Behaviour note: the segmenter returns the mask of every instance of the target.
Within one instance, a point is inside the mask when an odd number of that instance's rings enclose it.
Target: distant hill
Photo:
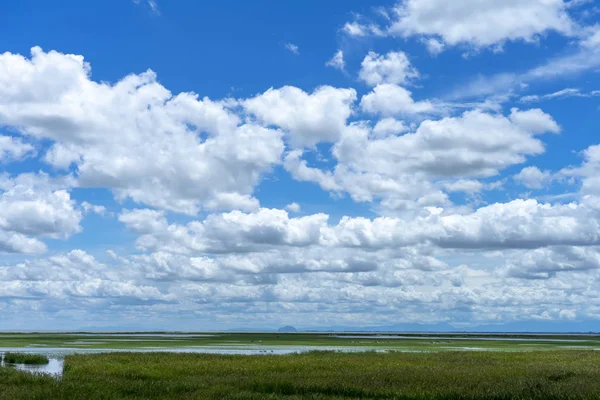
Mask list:
[[[297,332],[297,329],[295,327],[291,326],[285,326],[278,329],[278,332]]]

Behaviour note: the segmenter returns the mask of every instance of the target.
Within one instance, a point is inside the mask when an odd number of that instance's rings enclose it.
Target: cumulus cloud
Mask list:
[[[535,0],[524,2],[518,1],[470,0],[459,3],[451,3],[441,0],[426,1],[412,0],[402,0],[394,8],[394,20],[389,28],[389,33],[406,37],[416,35],[438,38],[448,45],[466,44],[482,47],[500,44],[506,41],[518,41],[532,42],[550,30],[571,36],[575,29],[575,24],[568,15],[566,3],[561,0]]]
[[[225,201],[225,206],[245,209],[256,204],[251,198],[254,187],[279,159],[283,150],[282,132],[251,124],[240,124],[240,119],[222,104],[192,93],[172,94],[157,82],[155,74],[150,71],[137,75],[130,75],[114,84],[93,82],[90,78],[91,68],[82,57],[34,48],[30,59],[11,53],[0,54],[0,123],[17,128],[23,134],[33,138],[49,140],[53,143],[44,159],[59,169],[75,165],[79,184],[84,187],[108,187],[120,201],[127,198],[152,206],[190,214],[196,213],[200,207],[222,208],[221,200]]]
[[[289,204],[284,208],[287,210],[287,211],[296,213],[300,212],[301,208],[301,207],[298,203],[294,202]]]
[[[525,252],[518,252],[507,261],[506,266],[506,272],[510,277],[530,279],[548,279],[561,272],[578,271],[583,271],[600,269],[600,254],[597,248],[560,246],[555,247],[543,248]]]
[[[38,238],[44,237],[58,239],[65,239],[81,230],[80,223],[83,215],[76,206],[75,201],[71,199],[68,186],[52,179],[46,175],[23,174],[13,178],[5,174],[0,176],[0,252],[29,253],[37,253],[45,251],[46,247]]]
[[[425,45],[429,53],[433,56],[435,56],[439,54],[444,51],[445,47],[445,44],[437,39],[433,38],[428,38],[430,39],[424,39],[423,42]]]
[[[327,214],[316,214],[299,217],[290,217],[286,211],[275,209],[261,209],[252,213],[233,212],[220,214],[212,214],[202,221],[193,221],[185,225],[169,224],[162,213],[149,210],[126,211],[118,218],[130,229],[141,235],[137,244],[143,250],[189,253],[259,252],[282,247],[293,247],[300,248],[318,245],[326,247],[378,249],[431,244],[447,249],[483,249],[504,248],[523,249],[562,245],[575,246],[600,246],[600,214],[598,210],[583,204],[572,203],[567,205],[539,203],[535,200],[514,200],[508,203],[498,203],[482,207],[469,213],[444,212],[443,208],[433,208],[423,215],[411,218],[380,217],[373,219],[358,217],[343,217],[337,224],[331,225]]]
[[[391,135],[395,135],[399,134],[404,133],[410,129],[408,128],[404,122],[388,117],[389,118],[384,118],[378,121],[374,127],[372,132],[375,137],[380,138],[386,137]]]
[[[600,48],[600,25],[594,25],[596,26],[588,27],[585,31],[581,45],[583,47],[589,49],[596,49]]]
[[[384,55],[380,55],[374,52],[369,52],[362,62],[359,78],[370,86],[376,86],[383,83],[396,84],[404,84],[411,80],[419,77],[419,73],[411,64],[407,56],[404,52],[390,52]]]
[[[359,77],[374,89],[364,95],[357,108],[357,91],[324,86],[311,92],[290,86],[268,90],[248,99],[215,101],[192,93],[171,94],[151,72],[130,75],[111,84],[91,80],[91,66],[80,56],[32,49],[31,58],[8,53],[0,55],[0,123],[16,134],[0,137],[0,162],[15,161],[40,153],[38,160],[51,166],[53,174],[0,175],[0,253],[39,253],[46,250],[45,239],[66,239],[79,232],[84,214],[107,214],[106,207],[89,199],[78,204],[71,193],[94,188],[109,188],[118,200],[134,200],[118,213],[118,221],[135,236],[136,254],[129,249],[103,249],[93,255],[83,250],[53,251],[46,257],[28,258],[13,254],[0,263],[0,305],[3,315],[56,316],[92,315],[95,321],[108,321],[118,315],[202,322],[219,329],[233,325],[291,323],[310,314],[310,324],[386,322],[391,315],[405,322],[452,320],[467,323],[508,320],[517,316],[534,319],[569,319],[600,314],[600,297],[588,289],[600,283],[600,146],[591,146],[582,153],[582,164],[553,173],[526,166],[513,179],[529,188],[540,188],[554,179],[565,178],[582,186],[570,204],[514,199],[496,203],[454,204],[452,193],[461,192],[478,199],[504,182],[498,174],[546,151],[541,136],[562,131],[554,118],[539,109],[505,111],[481,107],[456,114],[434,100],[416,100],[403,86],[419,76],[404,53],[367,54]],[[312,182],[333,195],[332,203],[346,195],[356,202],[366,202],[375,216],[346,215],[349,209],[310,214],[291,198],[284,210],[262,207],[254,193],[263,176],[279,165],[297,181]],[[434,53],[472,39],[447,39],[444,33],[425,33]],[[358,36],[375,34],[375,25],[358,21],[346,30]],[[219,326],[218,315],[227,315],[227,326]],[[539,28],[527,41],[548,30]]]
[[[390,315],[400,322],[438,322],[445,319],[457,323],[479,324],[491,321],[510,321],[515,314],[527,319],[543,315],[548,319],[567,318],[569,314],[592,315],[600,300],[585,288],[600,281],[594,269],[563,272],[548,277],[550,284],[541,279],[525,279],[484,269],[474,269],[464,265],[452,266],[416,248],[404,248],[401,252],[349,250],[306,248],[257,253],[249,255],[224,254],[213,257],[179,255],[162,252],[143,254],[114,260],[115,264],[102,264],[85,252],[78,250],[38,260],[0,266],[0,296],[9,324],[12,316],[19,312],[31,324],[43,313],[45,326],[58,323],[56,311],[60,310],[60,324],[67,315],[75,324],[93,316],[96,323],[125,323],[129,315],[143,315],[176,327],[197,324],[223,329],[232,323],[257,327],[283,322],[291,322],[311,316],[309,326],[328,326],[333,323],[359,327],[366,323],[386,325]],[[486,259],[486,264],[503,268],[502,257]],[[213,317],[227,314],[226,322]],[[477,255],[467,259],[477,263]],[[372,316],[386,314],[381,320]],[[115,312],[125,317],[115,319]],[[110,306],[110,317],[105,309]]]
[[[408,115],[433,112],[435,106],[430,102],[426,100],[422,101],[414,101],[411,92],[404,88],[395,84],[383,83],[376,86],[373,91],[363,96],[360,103],[361,109],[368,113],[384,116]]]
[[[243,101],[244,108],[261,122],[270,125],[274,125],[289,132],[291,145],[300,147],[309,146],[322,142],[333,142],[339,137],[346,124],[347,120],[352,113],[352,106],[357,97],[356,91],[352,89],[341,89],[328,86],[321,87],[309,94],[295,87],[286,86],[279,89],[271,89],[253,98]]]
[[[557,177],[565,177],[579,180],[581,183],[581,193],[584,197],[583,199],[590,203],[600,205],[596,197],[600,195],[600,145],[591,145],[582,152],[583,162],[580,166],[574,167],[568,167],[563,169],[557,173]]]
[[[538,136],[544,133],[558,133],[561,129],[551,116],[538,109],[524,110],[513,109],[507,116],[477,111],[467,111],[460,116],[424,121],[412,132],[393,135],[384,135],[381,130],[372,131],[369,125],[362,123],[353,124],[346,129],[340,139],[334,146],[332,152],[337,164],[332,170],[310,167],[300,151],[290,152],[285,156],[284,166],[297,180],[317,182],[324,190],[334,192],[347,192],[355,201],[368,202],[380,199],[387,208],[398,209],[428,206],[447,205],[448,199],[441,189],[453,190],[443,178],[464,179],[493,177],[507,167],[525,162],[528,156],[544,153],[544,145]],[[391,119],[386,124],[395,124]]]
[[[180,303],[185,310],[226,311],[229,318],[239,318],[267,302],[273,307],[267,318],[279,320],[282,306],[297,319],[306,312],[320,316],[331,312],[331,318],[340,318],[339,303],[354,308],[352,325],[376,311],[392,313],[401,304],[411,308],[411,315],[422,315],[426,304],[428,318],[439,321],[438,313],[451,316],[454,321],[485,322],[498,319],[506,321],[511,313],[537,318],[560,319],[568,316],[562,310],[581,312],[600,299],[579,295],[599,278],[598,233],[599,210],[578,204],[560,205],[543,204],[532,200],[518,200],[482,207],[472,212],[458,213],[436,209],[415,218],[367,218],[345,217],[333,224],[324,214],[293,218],[283,210],[265,209],[249,214],[237,212],[210,215],[203,220],[181,225],[169,223],[165,213],[144,209],[124,212],[119,219],[141,236],[138,244],[156,244],[143,248],[147,252],[128,257],[111,257],[111,264],[102,264],[85,252],[77,251],[0,268],[0,297],[39,300],[73,310],[84,308],[86,302],[112,303],[112,308],[160,305],[162,312],[177,310]],[[442,260],[448,257],[487,267],[474,269],[462,264],[457,266]],[[565,274],[584,274],[573,284]],[[489,249],[503,249],[496,256]]]
[[[90,203],[86,201],[82,201],[81,205],[85,213],[94,213],[100,215],[104,215],[106,212],[106,207],[99,205],[95,205]]]
[[[542,171],[538,168],[534,166],[530,166],[523,169],[517,174],[513,177],[515,181],[519,182],[529,189],[542,189],[546,183],[548,183],[552,178],[552,173],[548,171]]]
[[[23,142],[21,138],[0,135],[0,163],[6,163],[12,161],[16,161],[20,160],[29,156],[33,156],[35,152],[34,148],[31,144]]]
[[[484,186],[480,181],[476,180],[463,180],[465,179],[456,181],[444,184],[445,189],[451,192],[462,192],[466,193],[471,194],[477,193],[483,190]]]

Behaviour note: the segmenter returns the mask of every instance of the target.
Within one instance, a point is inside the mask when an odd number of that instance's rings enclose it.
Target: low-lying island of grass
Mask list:
[[[600,353],[591,351],[513,352],[511,353],[489,352],[391,353],[343,353],[319,352],[291,355],[231,356],[225,355],[157,353],[121,353],[67,356],[62,380],[4,368],[0,369],[0,399],[20,400],[85,399],[346,399],[597,399],[600,394]]]
[[[17,353],[9,353],[4,354],[4,363],[15,364],[38,365],[48,364],[49,360],[47,356],[37,354]]]

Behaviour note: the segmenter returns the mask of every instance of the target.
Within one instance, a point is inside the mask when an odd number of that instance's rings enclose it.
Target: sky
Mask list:
[[[600,80],[600,2],[596,0],[382,0],[278,1],[106,0],[101,2],[25,0],[0,4],[0,330],[140,329],[181,330],[273,329],[288,324],[302,329],[406,327],[455,330],[508,329],[600,330]]]

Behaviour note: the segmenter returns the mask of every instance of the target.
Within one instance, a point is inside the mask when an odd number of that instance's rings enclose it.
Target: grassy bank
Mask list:
[[[37,365],[41,365],[48,364],[49,360],[46,356],[42,355],[35,354],[17,353],[6,353],[4,356],[4,363],[18,364]]]
[[[42,376],[32,376],[14,370],[0,369],[0,399],[256,399],[552,399],[597,399],[600,392],[600,354],[596,352],[555,351],[551,352],[491,353],[485,352],[450,352],[423,354],[397,353],[386,354],[376,353],[347,354],[322,352],[284,356],[238,356],[156,353],[132,353],[68,356],[63,377],[61,381]]]

